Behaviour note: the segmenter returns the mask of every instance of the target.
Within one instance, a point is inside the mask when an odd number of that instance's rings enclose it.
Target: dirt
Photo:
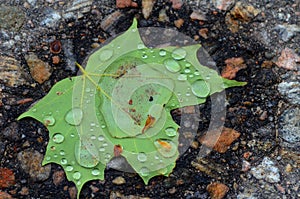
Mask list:
[[[290,103],[277,89],[279,83],[293,76],[297,79],[299,74],[299,63],[297,72],[278,67],[275,63],[285,46],[299,54],[300,40],[299,33],[295,30],[290,38],[286,38],[283,30],[273,29],[279,24],[299,24],[300,1],[243,1],[244,5],[251,5],[260,11],[257,15],[247,15],[246,21],[235,15],[233,23],[239,23],[237,32],[233,33],[228,27],[228,14],[233,10],[234,4],[225,10],[217,10],[211,1],[185,1],[179,9],[172,8],[172,2],[157,0],[148,19],[144,18],[142,12],[142,1],[136,0],[137,6],[118,9],[115,1],[81,1],[57,1],[53,0],[43,1],[1,1],[0,8],[10,8],[13,17],[20,18],[15,23],[7,22],[6,16],[1,16],[0,35],[0,56],[11,57],[16,60],[18,68],[11,67],[11,74],[16,70],[21,71],[22,77],[11,75],[9,80],[0,82],[0,167],[12,170],[15,176],[15,184],[4,188],[0,188],[0,193],[5,192],[14,198],[74,198],[74,184],[65,178],[57,180],[54,174],[62,170],[59,165],[51,164],[51,172],[45,180],[36,180],[26,172],[17,157],[19,153],[29,150],[34,150],[41,154],[45,154],[48,139],[48,131],[41,123],[29,118],[17,122],[16,118],[33,104],[47,94],[53,85],[60,80],[76,75],[78,70],[71,61],[83,62],[96,45],[129,28],[135,16],[138,20],[139,27],[157,27],[174,29],[194,39],[203,46],[221,71],[226,67],[226,60],[236,57],[241,57],[247,67],[238,71],[235,80],[248,82],[246,86],[226,89],[226,109],[225,127],[238,131],[240,136],[225,153],[212,152],[203,159],[198,159],[199,145],[198,139],[207,131],[211,117],[211,101],[209,100],[203,105],[195,107],[200,109],[198,133],[194,140],[196,144],[190,147],[178,160],[175,169],[169,177],[156,176],[146,186],[138,175],[110,169],[105,170],[105,181],[89,181],[82,190],[80,198],[131,198],[147,197],[152,198],[209,198],[211,193],[207,191],[207,186],[213,182],[223,183],[229,190],[224,198],[300,198],[299,181],[300,177],[299,148],[284,144],[280,136],[280,126],[284,126],[279,119],[285,109],[300,106]],[[265,156],[275,162],[280,174],[280,181],[276,183],[256,178],[244,167],[247,161],[252,168],[260,164]],[[39,59],[51,66],[51,76],[41,85],[32,78],[25,56],[32,52],[37,55]],[[61,40],[62,49],[59,54],[50,53],[50,43],[56,40]],[[202,21],[189,18],[193,11],[201,12],[206,18]],[[121,175],[127,183],[114,185],[113,180]],[[164,9],[168,20],[159,22],[159,13]],[[204,28],[208,30],[204,38],[198,31]],[[52,57],[58,55],[60,59],[59,63],[53,63]],[[183,24],[176,27],[175,21],[180,19]],[[173,117],[178,121],[181,117],[174,112]],[[285,171],[288,164],[292,167],[290,172]],[[266,60],[271,62],[268,66],[263,67]],[[76,10],[75,6],[88,4]],[[68,12],[75,16],[67,17]],[[10,80],[18,77],[18,81]],[[10,85],[6,82],[16,82]]]

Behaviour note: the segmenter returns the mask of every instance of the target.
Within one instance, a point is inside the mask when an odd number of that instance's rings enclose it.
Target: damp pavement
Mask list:
[[[192,138],[191,146],[177,161],[176,167],[169,177],[157,176],[146,186],[136,174],[121,172],[108,167],[105,172],[105,181],[96,180],[88,182],[83,188],[80,198],[244,198],[300,198],[300,158],[299,154],[300,126],[300,2],[296,0],[287,1],[221,0],[208,1],[204,0],[165,0],[135,0],[98,1],[92,0],[32,0],[6,1],[0,0],[0,164],[0,198],[76,198],[76,189],[73,183],[68,181],[61,167],[55,164],[41,165],[49,138],[47,129],[43,125],[32,119],[17,121],[16,118],[33,104],[46,95],[54,84],[62,79],[77,75],[76,61],[82,63],[91,52],[113,36],[127,30],[135,16],[140,27],[157,27],[168,28],[181,32],[202,45],[216,64],[223,77],[249,82],[245,87],[226,89],[226,116],[224,120],[227,130],[224,136],[237,132],[232,141],[222,145],[226,149],[216,147],[208,156],[200,158],[198,154],[200,147],[205,144],[200,137],[208,130],[210,119],[211,101],[199,106],[173,111],[172,115],[175,119],[182,118],[185,131],[179,132],[187,139]],[[189,133],[197,128],[196,136]],[[200,114],[194,114],[199,108]]]

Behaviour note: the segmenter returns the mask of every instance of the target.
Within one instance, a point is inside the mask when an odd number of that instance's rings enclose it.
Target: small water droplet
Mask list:
[[[92,175],[97,176],[100,174],[100,170],[98,169],[94,169],[91,171]]]
[[[92,139],[90,140],[95,140],[96,138],[95,134],[94,136],[93,134],[90,138]]]
[[[188,68],[187,68],[183,71],[186,73],[190,73],[192,71]]]
[[[91,92],[91,89],[90,88],[86,88],[85,90],[87,93]]]
[[[74,169],[73,166],[69,165],[64,169],[69,172],[73,170]]]
[[[59,156],[56,154],[54,154],[53,157],[56,158]]]
[[[67,159],[63,158],[62,160],[61,158],[61,163],[62,165],[66,165],[68,163]]]
[[[74,138],[75,136],[76,135],[72,133],[71,132],[70,137]]]
[[[162,48],[159,52],[159,55],[163,57],[166,56],[167,52],[163,49]]]
[[[181,69],[181,68],[178,62],[172,59],[166,59],[164,62],[164,64],[168,71],[169,70],[171,72],[175,72],[173,73],[180,71]]]
[[[138,30],[135,28],[131,30],[133,31],[131,32],[136,32]]]
[[[79,125],[81,122],[83,117],[83,113],[81,109],[79,108],[75,108],[71,109],[66,115],[65,118],[66,122],[72,125]]]
[[[32,108],[32,112],[36,112],[38,110],[34,108],[33,110]]]
[[[52,139],[53,141],[54,142],[58,144],[62,143],[64,140],[64,136],[62,134],[58,133],[57,133],[55,134],[54,135]]]
[[[52,116],[47,116],[43,118],[44,124],[47,126],[53,126],[55,123],[55,118]]]
[[[208,96],[210,92],[210,88],[208,84],[203,80],[198,80],[194,82],[191,87],[192,87],[192,92],[195,96],[199,97],[204,98]]]
[[[147,54],[143,54],[142,57],[144,59],[148,58]]]
[[[105,148],[104,147],[100,147],[99,150],[100,152],[104,152],[105,150]]]
[[[100,135],[98,138],[99,141],[103,141],[104,140],[104,136]]]
[[[191,93],[187,92],[186,95],[187,97],[191,96]]]
[[[176,60],[181,60],[185,58],[187,54],[186,50],[182,48],[178,48],[174,49],[172,53],[172,57]]]
[[[186,67],[190,67],[192,65],[190,63],[186,63],[185,65]]]
[[[206,80],[210,80],[211,77],[209,76],[211,75],[207,75],[205,78]]]
[[[105,144],[104,142],[102,146],[105,147],[109,145],[105,142]]]
[[[179,77],[177,79],[180,81],[186,81],[187,79],[187,75],[185,74],[181,74],[177,76]]]
[[[155,141],[154,144],[156,147],[159,153],[163,156],[167,158],[172,157],[176,154],[177,150],[177,148],[175,144],[171,141],[167,140],[161,140],[159,139]]]
[[[75,172],[73,173],[73,177],[75,180],[79,180],[81,177],[81,173],[79,172]]]
[[[106,125],[102,124],[104,125],[101,125],[102,130],[103,129],[106,128]]]
[[[91,122],[90,125],[92,127],[96,126],[97,125],[93,122]]]
[[[138,44],[137,48],[140,49],[144,49],[145,47],[146,46],[142,43]]]
[[[148,176],[150,171],[149,170],[147,167],[142,167],[140,170],[140,175],[143,176]]]
[[[195,76],[199,76],[200,75],[199,71],[195,71],[194,74]]]
[[[61,150],[60,153],[60,155],[64,156],[65,155],[65,151],[63,150]]]
[[[176,136],[177,132],[177,130],[176,129],[172,127],[169,127],[165,129],[165,131],[166,135],[172,137]]]
[[[110,59],[113,55],[113,50],[107,49],[106,49],[102,51],[100,55],[100,60],[102,61],[106,61]]]
[[[52,157],[48,156],[46,158],[47,161],[51,160],[51,158]]]
[[[147,159],[147,155],[144,153],[142,152],[137,155],[137,159],[141,162],[145,162]]]

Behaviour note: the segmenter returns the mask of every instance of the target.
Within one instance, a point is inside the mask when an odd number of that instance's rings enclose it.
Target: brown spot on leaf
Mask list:
[[[156,120],[155,118],[150,115],[148,115],[148,117],[145,123],[145,125],[143,129],[142,128],[142,133],[143,133],[147,130],[152,127]]]
[[[114,148],[114,156],[116,157],[120,156],[123,150],[121,145],[115,145]]]

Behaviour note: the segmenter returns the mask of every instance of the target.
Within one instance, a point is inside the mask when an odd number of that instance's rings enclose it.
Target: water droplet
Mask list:
[[[90,125],[92,127],[96,126],[97,125],[93,122],[91,122]]]
[[[186,50],[182,48],[178,48],[174,49],[172,53],[172,57],[176,60],[181,60],[185,58],[187,54]]]
[[[100,147],[99,150],[100,152],[104,152],[105,150],[105,148],[104,147]]]
[[[192,94],[188,92],[186,94],[187,98],[188,97]]]
[[[141,171],[139,172],[141,176],[148,176],[150,171],[149,170],[147,167],[143,167],[139,170]]]
[[[105,147],[109,145],[105,142],[105,144],[104,142],[102,146]]]
[[[163,49],[162,48],[159,52],[159,55],[163,57],[166,56],[167,52]]]
[[[65,155],[65,151],[63,150],[61,150],[60,153],[60,155],[64,156]]]
[[[177,72],[181,70],[181,68],[177,61],[176,61],[172,59],[168,59],[164,61],[164,64],[169,71],[172,72]]]
[[[190,73],[189,78],[193,78],[194,76],[195,75],[191,74]]]
[[[106,125],[102,124],[104,125],[101,125],[102,130],[103,129],[106,128]]]
[[[96,138],[95,134],[94,136],[93,134],[91,137],[92,140],[95,140]]]
[[[58,144],[62,143],[64,140],[64,136],[62,134],[58,133],[57,133],[55,134],[54,135],[52,139],[53,141],[54,142]]]
[[[144,59],[148,58],[147,54],[143,54],[142,57]]]
[[[137,159],[141,162],[145,162],[147,159],[147,155],[144,153],[142,152],[137,155]]]
[[[59,156],[56,154],[54,154],[53,157],[56,158]]]
[[[92,150],[94,151],[90,152],[91,149],[87,149],[86,144],[85,146],[82,142],[78,141],[75,145],[75,158],[78,164],[79,164],[84,167],[89,168],[91,168],[97,166],[99,162],[99,155],[97,152],[99,151]]]
[[[81,122],[83,117],[83,113],[81,109],[79,108],[75,108],[71,109],[66,115],[65,118],[66,122],[72,125],[79,125]]]
[[[51,158],[52,157],[48,156],[46,158],[47,161],[51,160]]]
[[[102,61],[106,61],[110,59],[113,55],[113,50],[107,49],[106,49],[102,51],[100,55],[100,60]]]
[[[194,74],[195,76],[199,76],[201,74],[197,71],[195,71]]]
[[[61,158],[61,164],[64,165],[68,163],[67,159],[63,158],[62,160]]]
[[[186,67],[190,67],[192,65],[190,63],[186,63],[185,65]]]
[[[47,126],[53,126],[55,123],[55,118],[52,116],[47,116],[43,118],[44,124]]]
[[[176,136],[177,132],[177,130],[176,129],[172,127],[169,127],[165,129],[165,131],[166,135],[172,137]]]
[[[32,112],[36,112],[38,110],[34,108],[33,110],[32,108]]]
[[[86,88],[85,90],[87,93],[91,92],[91,89],[90,88]]]
[[[81,173],[79,172],[74,172],[73,177],[75,180],[79,180],[81,177]]]
[[[69,172],[73,170],[74,169],[73,166],[69,165],[64,169]]]
[[[71,132],[70,137],[74,138],[75,136],[76,135],[72,133]]]
[[[187,68],[183,71],[186,73],[190,73],[191,71],[191,70]]]
[[[210,92],[210,88],[208,84],[203,80],[198,80],[194,82],[191,87],[192,87],[192,92],[195,96],[199,97],[204,98],[208,96]]]
[[[136,32],[138,30],[135,28],[131,30],[133,31],[131,32]]]
[[[97,176],[100,174],[100,170],[98,169],[94,169],[91,171],[92,175]]]
[[[138,44],[137,48],[140,49],[144,49],[145,47],[145,45],[141,43],[139,44]]]
[[[175,144],[171,141],[167,140],[161,140],[159,139],[155,141],[154,144],[156,147],[159,153],[163,156],[167,158],[172,157],[176,154],[177,150],[177,148]]]
[[[98,138],[99,141],[103,141],[104,140],[104,136],[100,135]]]
[[[181,74],[177,76],[179,77],[177,79],[180,81],[186,81],[187,79],[187,75],[185,74]]]

